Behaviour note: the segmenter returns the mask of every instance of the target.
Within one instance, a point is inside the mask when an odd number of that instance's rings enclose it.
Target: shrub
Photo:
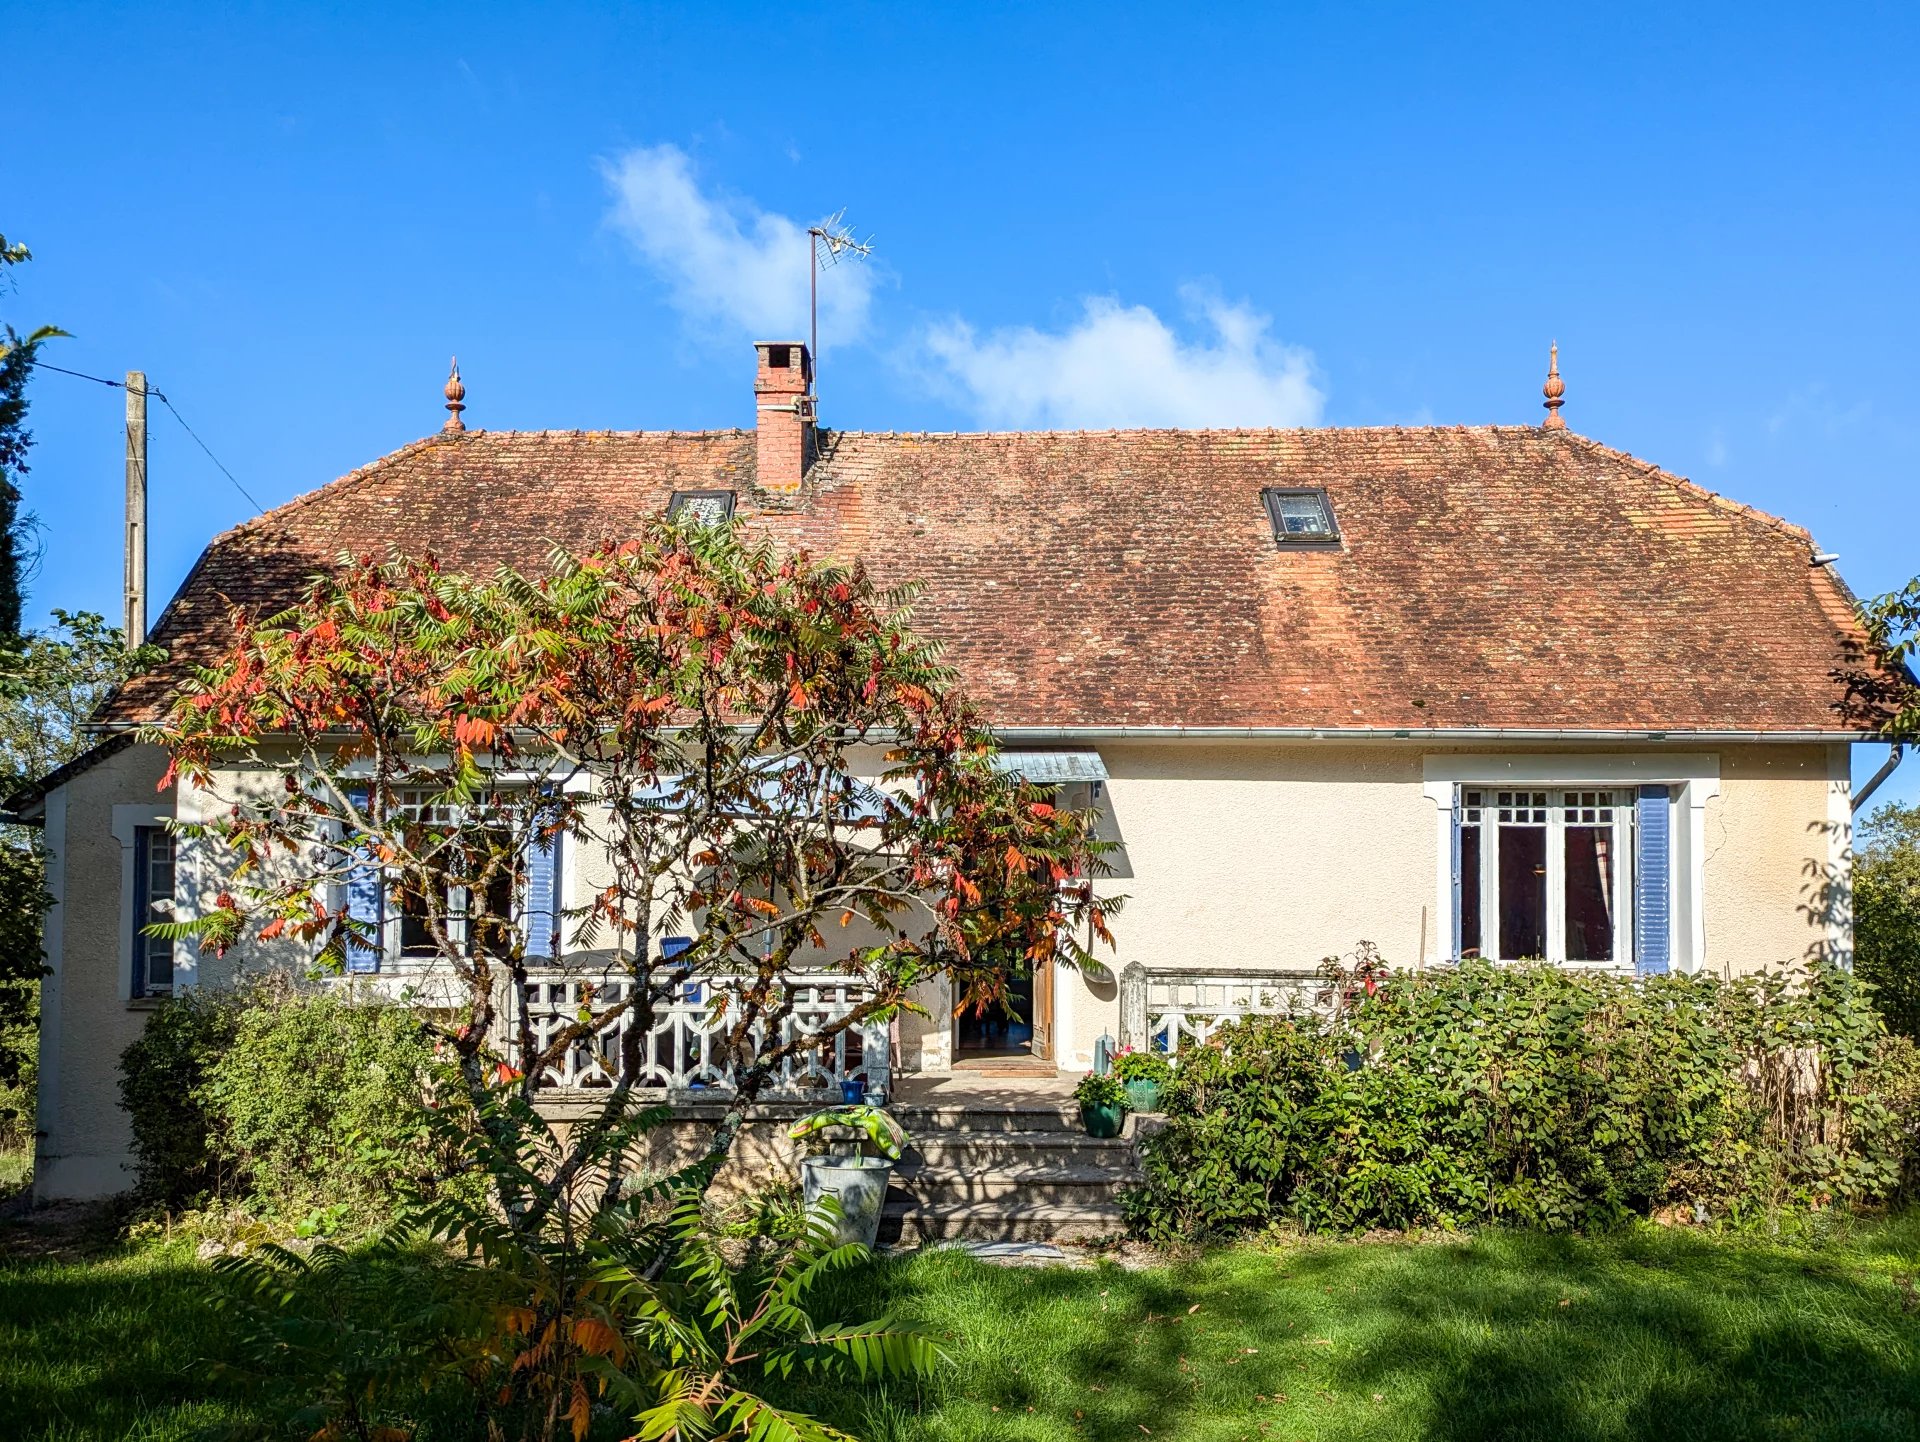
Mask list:
[[[1782,977],[1631,979],[1545,967],[1468,962],[1454,968],[1376,978],[1374,988],[1338,986],[1350,1002],[1337,1017],[1253,1018],[1221,1028],[1213,1046],[1185,1054],[1161,1101],[1169,1123],[1145,1144],[1145,1183],[1125,1198],[1131,1223],[1153,1239],[1225,1233],[1286,1221],[1320,1231],[1509,1222],[1560,1230],[1594,1229],[1667,1208],[1734,1218],[1768,1208],[1882,1201],[1896,1191],[1911,1143],[1913,1106],[1900,1100],[1900,1060],[1859,982],[1838,968],[1815,967],[1795,986]]]
[[[259,1000],[239,1011],[231,1043],[207,1077],[205,1095],[219,1126],[219,1144],[245,1177],[260,1211],[283,1220],[307,1219],[323,1231],[386,1216],[402,1194],[429,1193],[444,1164],[427,1128],[429,1095],[434,1090],[438,1061],[416,1017],[394,1004],[356,1002],[330,992]]]
[[[1920,807],[1889,804],[1876,809],[1861,826],[1854,870],[1855,971],[1874,987],[1877,1001],[1891,1031],[1920,1039]]]
[[[268,980],[237,991],[188,991],[160,1006],[121,1063],[123,1102],[132,1118],[142,1199],[174,1210],[222,1197],[244,1198],[260,1215],[327,1233],[387,1216],[402,1194],[430,1192],[447,1165],[426,1124],[439,1064],[412,1013],[394,1004],[353,1002],[334,993],[302,993]]]
[[[119,1062],[121,1103],[130,1118],[136,1162],[136,1192],[143,1201],[174,1211],[197,1205],[226,1192],[233,1182],[231,1165],[217,1141],[217,1122],[208,1109],[206,1087],[211,1071],[233,1041],[242,1001],[232,992],[186,990],[151,1013],[141,1036],[125,1050]]]

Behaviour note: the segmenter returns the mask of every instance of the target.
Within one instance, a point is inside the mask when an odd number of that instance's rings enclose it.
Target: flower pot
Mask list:
[[[803,1199],[810,1208],[824,1196],[833,1196],[841,1209],[836,1222],[836,1239],[839,1244],[860,1243],[870,1248],[875,1245],[882,1211],[894,1164],[885,1158],[856,1156],[845,1157],[811,1156],[801,1160]]]
[[[843,1103],[847,1105],[855,1105],[866,1101],[867,1081],[863,1076],[844,1080],[840,1083],[840,1087]]]
[[[1161,1088],[1160,1083],[1150,1080],[1137,1080],[1124,1083],[1128,1109],[1138,1113],[1153,1113],[1158,1111]]]
[[[1095,1138],[1112,1138],[1120,1134],[1127,1109],[1125,1102],[1100,1105],[1082,1102],[1080,1106],[1080,1114],[1084,1130],[1088,1136]]]

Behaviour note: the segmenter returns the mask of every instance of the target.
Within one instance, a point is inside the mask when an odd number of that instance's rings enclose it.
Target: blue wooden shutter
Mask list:
[[[1671,850],[1670,787],[1662,785],[1640,786],[1637,799],[1635,875],[1634,879],[1635,963],[1639,974],[1666,974],[1671,968]]]
[[[356,858],[349,871],[346,887],[348,917],[368,929],[361,935],[348,934],[345,951],[348,972],[364,974],[378,972],[382,942],[383,882],[381,868],[373,854],[370,840],[363,837],[356,848]],[[364,813],[369,799],[366,788],[357,788],[350,793],[353,806]],[[363,938],[372,935],[371,945]]]
[[[1459,789],[1456,787],[1452,812],[1450,833],[1451,899],[1451,949],[1448,958],[1456,960],[1461,957],[1463,948],[1462,873],[1462,805]]]
[[[557,831],[552,836],[542,836],[541,830],[553,819],[544,813],[535,822],[524,848],[523,873],[525,882],[524,927],[524,954],[529,958],[554,959],[558,957],[561,910],[559,896],[561,836]]]

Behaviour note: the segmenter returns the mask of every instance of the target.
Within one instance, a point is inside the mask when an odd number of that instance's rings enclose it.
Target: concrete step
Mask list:
[[[969,1203],[997,1203],[1003,1206],[1107,1204],[1130,1178],[1124,1170],[1099,1166],[1060,1164],[1028,1164],[975,1169],[923,1165],[908,1161],[896,1168],[890,1197],[922,1207],[940,1207]]]
[[[912,1137],[929,1132],[1067,1132],[1085,1135],[1076,1105],[1042,1099],[989,1105],[963,1103],[897,1104],[889,1108]]]
[[[944,1130],[912,1133],[907,1155],[927,1164],[975,1168],[999,1165],[1087,1163],[1107,1165],[1124,1171],[1130,1168],[1133,1143],[1125,1136],[1107,1139],[1089,1137],[1077,1130],[1008,1131]]]
[[[1042,1203],[1009,1206],[1002,1203],[963,1203],[941,1206],[889,1207],[882,1219],[880,1238],[883,1245],[912,1246],[944,1240],[1001,1241],[1084,1241],[1116,1235],[1125,1229],[1116,1203],[1066,1205]]]

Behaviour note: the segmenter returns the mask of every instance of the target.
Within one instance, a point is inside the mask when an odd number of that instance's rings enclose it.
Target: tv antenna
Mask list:
[[[817,375],[819,363],[818,328],[818,276],[822,268],[835,266],[843,256],[870,257],[875,243],[870,235],[865,241],[857,240],[852,229],[844,223],[845,208],[809,229],[810,245],[810,336],[809,347],[815,371],[816,382],[814,388],[817,414]]]

